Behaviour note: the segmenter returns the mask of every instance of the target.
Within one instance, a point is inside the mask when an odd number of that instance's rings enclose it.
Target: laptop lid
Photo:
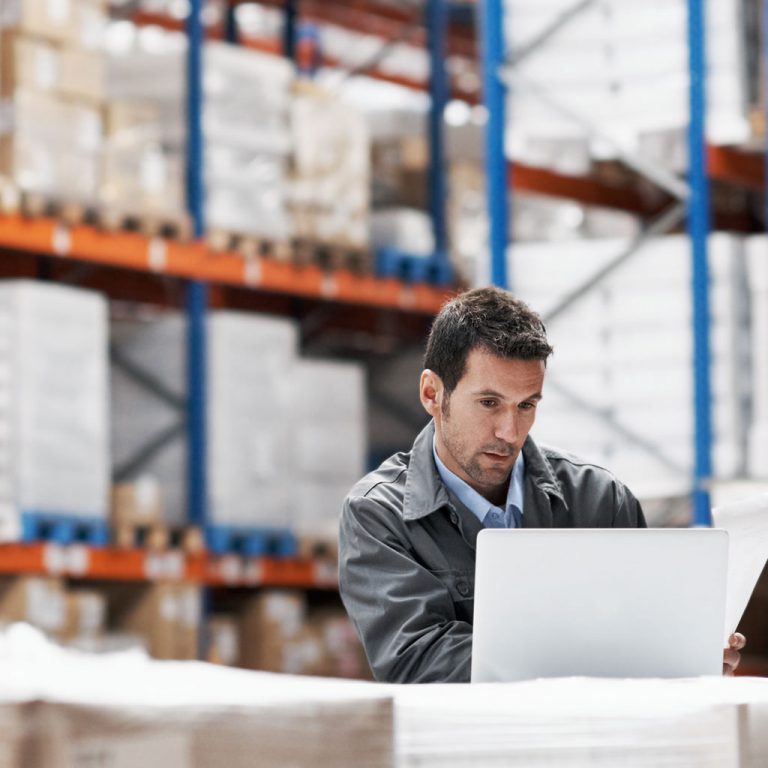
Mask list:
[[[680,677],[722,674],[728,539],[726,531],[711,529],[485,529],[478,535],[477,546],[472,664],[472,682],[512,681],[546,677],[585,676],[608,677]]]

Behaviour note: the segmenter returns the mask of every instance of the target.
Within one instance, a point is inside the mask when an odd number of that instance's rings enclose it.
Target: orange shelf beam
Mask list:
[[[721,147],[709,146],[707,152],[707,161],[709,174],[712,179],[741,186],[760,191],[765,190],[765,157],[764,153],[742,150],[731,147]]]
[[[89,226],[68,227],[47,218],[28,218],[16,215],[0,216],[0,248],[16,250],[182,278],[191,279],[350,304],[395,309],[410,313],[433,314],[454,294],[449,289],[423,284],[405,284],[397,280],[357,274],[346,270],[327,271],[315,266],[299,266],[266,258],[248,260],[233,252],[216,253],[201,242],[185,243],[126,232],[104,232]]]
[[[190,555],[174,550],[155,552],[137,549],[94,548],[78,544],[64,546],[47,542],[35,543],[0,543],[0,574],[13,575],[54,575],[75,578],[117,581],[182,581],[214,586],[245,587],[283,587],[329,589],[337,589],[336,563],[308,559],[244,558],[235,555],[215,556],[208,554]]]

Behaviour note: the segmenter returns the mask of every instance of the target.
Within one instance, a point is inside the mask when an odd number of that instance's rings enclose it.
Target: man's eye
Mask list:
[[[518,407],[522,410],[530,410],[535,408],[537,404],[530,402],[522,402]]]
[[[480,401],[481,405],[486,408],[491,408],[495,406],[497,401],[496,401],[492,399],[485,399]]]

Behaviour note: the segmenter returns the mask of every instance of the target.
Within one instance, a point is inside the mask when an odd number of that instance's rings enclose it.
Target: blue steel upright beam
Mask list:
[[[283,55],[294,62],[296,58],[296,28],[298,13],[298,0],[285,0],[282,48]]]
[[[448,263],[448,245],[446,215],[446,202],[447,190],[445,168],[445,109],[448,98],[448,81],[445,64],[446,58],[446,39],[448,23],[448,12],[446,0],[427,0],[425,21],[428,32],[430,64],[429,91],[430,95],[429,128],[429,148],[430,156],[429,179],[429,198],[435,249],[434,257],[440,268]]]
[[[203,527],[207,521],[207,482],[206,387],[206,311],[208,300],[207,283],[193,280],[188,283],[186,290],[187,332],[187,416],[188,444],[187,467],[187,501],[189,522]],[[188,208],[193,222],[195,237],[202,237],[205,231],[204,208],[204,152],[202,122],[203,100],[203,29],[201,15],[202,0],[191,0],[187,23],[188,45],[187,115],[188,119],[186,170],[186,186]]]
[[[695,457],[693,497],[693,525],[711,525],[710,493],[709,488],[712,475],[712,450],[710,362],[709,283],[707,244],[709,229],[709,187],[707,173],[705,143],[706,115],[706,34],[704,0],[689,0],[690,113],[689,136],[689,170],[688,229],[692,246],[695,409]]]
[[[505,88],[499,76],[500,69],[504,61],[503,0],[482,0],[480,7],[480,47],[482,54],[484,103],[487,110],[487,120],[485,132],[485,156],[486,184],[490,231],[491,283],[501,287],[508,287],[506,252],[509,237],[508,176],[504,147],[505,123]]]

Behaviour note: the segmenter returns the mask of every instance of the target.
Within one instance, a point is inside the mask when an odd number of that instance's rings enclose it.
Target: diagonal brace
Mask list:
[[[608,264],[587,280],[560,300],[557,305],[543,316],[544,323],[549,323],[561,315],[580,299],[587,294],[646,245],[651,239],[667,232],[684,220],[686,213],[685,204],[677,202],[671,205],[667,210],[663,212],[641,233],[629,244],[627,248]]]

